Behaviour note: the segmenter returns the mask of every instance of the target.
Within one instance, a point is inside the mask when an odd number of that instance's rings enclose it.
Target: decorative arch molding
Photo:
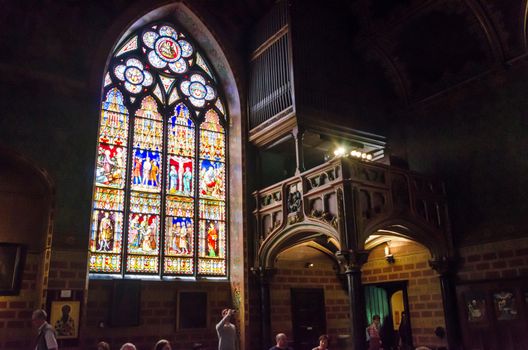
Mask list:
[[[341,249],[341,244],[337,232],[328,228],[326,225],[317,223],[301,223],[290,227],[280,232],[280,234],[273,235],[263,242],[258,252],[258,264],[260,268],[273,269],[276,257],[283,251],[297,245],[310,242],[315,242],[311,247],[319,250],[329,256],[335,261],[335,257],[329,252],[333,253]]]
[[[442,232],[433,229],[427,225],[425,225],[414,219],[410,218],[405,215],[401,215],[386,218],[381,220],[375,221],[366,226],[360,235],[359,240],[361,245],[360,249],[363,249],[368,237],[382,230],[383,234],[387,234],[415,241],[420,244],[424,245],[431,253],[432,257],[441,256],[449,256],[451,252],[449,251],[448,244]]]
[[[503,45],[494,27],[492,22],[479,2],[475,0],[464,0],[467,6],[473,14],[479,23],[482,30],[487,40],[492,52],[496,62],[504,62],[505,59]]]

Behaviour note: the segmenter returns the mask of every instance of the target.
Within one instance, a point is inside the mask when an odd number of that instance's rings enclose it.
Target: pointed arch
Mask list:
[[[97,158],[92,221],[90,239],[90,272],[126,275],[151,274],[161,276],[228,276],[228,247],[226,185],[229,173],[227,160],[228,134],[223,128],[230,115],[225,107],[234,97],[225,99],[220,79],[216,77],[215,64],[179,22],[177,9],[189,13],[182,4],[173,4],[154,10],[134,22],[115,44],[107,64],[103,82],[103,95],[107,96],[102,105]],[[207,115],[210,111],[218,117],[218,130],[207,129]],[[172,19],[156,20],[161,12],[174,10]],[[119,139],[108,139],[109,130],[120,135]],[[106,104],[121,112],[105,110]],[[206,144],[213,147],[205,150]]]

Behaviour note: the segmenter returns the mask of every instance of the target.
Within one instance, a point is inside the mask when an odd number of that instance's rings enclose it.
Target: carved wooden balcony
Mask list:
[[[262,251],[274,241],[287,240],[290,233],[296,231],[296,243],[304,234],[307,241],[323,236],[337,249],[364,249],[365,242],[371,234],[381,234],[397,235],[416,240],[427,246],[433,254],[444,254],[450,249],[449,224],[446,193],[443,184],[438,180],[407,170],[373,162],[366,162],[350,158],[337,158],[315,168],[253,193],[256,203],[254,213],[256,220],[256,247],[258,259],[267,254]],[[259,264],[268,265],[261,260]]]

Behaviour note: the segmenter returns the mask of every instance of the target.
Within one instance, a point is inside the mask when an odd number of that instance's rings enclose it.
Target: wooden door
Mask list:
[[[326,334],[326,316],[324,300],[324,289],[292,288],[291,293],[292,328],[294,340],[294,350],[310,350],[319,344],[318,338],[322,334]]]

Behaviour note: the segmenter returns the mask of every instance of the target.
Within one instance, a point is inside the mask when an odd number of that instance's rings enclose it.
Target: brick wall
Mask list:
[[[140,327],[121,327],[117,328],[109,327],[111,301],[113,284],[112,280],[89,280],[86,306],[83,311],[84,317],[80,332],[79,346],[62,347],[62,349],[93,349],[98,342],[103,340],[109,342],[113,349],[118,349],[124,342],[133,342],[139,350],[151,350],[156,341],[163,338],[171,341],[173,349],[190,349],[193,343],[199,342],[210,348],[217,348],[217,338],[215,326],[220,319],[221,310],[227,306],[232,305],[231,291],[229,282],[183,282],[141,281]],[[86,280],[87,255],[86,251],[63,251],[55,250],[52,255],[49,283],[50,289],[62,289],[83,290]],[[178,291],[204,291],[208,293],[208,325],[206,329],[180,331],[176,329],[177,297]],[[100,322],[104,323],[104,328],[99,327]]]
[[[22,349],[29,348],[33,341],[35,334],[31,322],[32,311],[38,307],[39,293],[39,289],[37,285],[39,267],[41,259],[41,254],[27,253],[21,285],[20,294],[16,296],[0,296],[0,349],[10,350],[11,349]]]
[[[483,280],[507,279],[528,276],[528,238],[519,239],[474,245],[461,248],[459,252],[461,257],[458,275],[459,283],[470,281]]]
[[[277,270],[270,284],[272,335],[284,331],[292,341],[293,337],[292,331],[291,298],[290,292],[291,288],[324,288],[324,295],[326,314],[327,333],[334,339],[338,336],[349,334],[348,298],[346,288],[341,282],[336,273],[333,262],[321,252],[319,255],[297,260],[291,260],[295,255],[295,250],[283,252],[279,257],[275,265]],[[305,267],[306,262],[311,262],[315,265],[311,268]]]
[[[389,264],[385,259],[383,250],[385,246],[381,245],[373,249],[369,256],[368,262],[363,266],[362,273],[363,283],[367,284],[403,280],[408,280],[408,293],[410,317],[414,342],[414,346],[445,346],[446,342],[434,336],[434,329],[439,326],[445,327],[440,285],[436,272],[429,267],[428,261],[431,257],[429,251],[424,247],[413,242],[391,242],[391,252],[395,258],[395,263]]]

